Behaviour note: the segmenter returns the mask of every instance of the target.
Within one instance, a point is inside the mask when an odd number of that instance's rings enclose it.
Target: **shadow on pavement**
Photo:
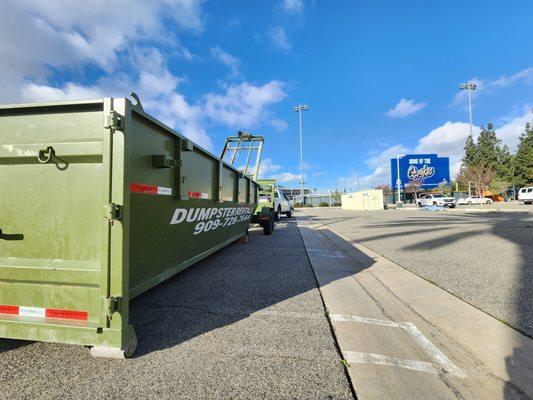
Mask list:
[[[132,321],[139,339],[139,344],[135,356],[140,357],[151,352],[175,346],[244,319],[254,313],[271,312],[288,315],[292,317],[309,317],[309,307],[303,304],[292,302],[290,306],[283,302],[318,288],[299,232],[294,219],[288,220],[283,219],[271,236],[264,235],[260,229],[251,229],[249,242],[245,244],[234,243],[133,300],[131,306]],[[350,275],[353,271],[345,271],[331,278],[336,279]],[[323,309],[318,317],[323,317]]]

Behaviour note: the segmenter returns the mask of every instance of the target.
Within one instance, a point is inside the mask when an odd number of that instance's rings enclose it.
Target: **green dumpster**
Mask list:
[[[0,337],[76,344],[90,346],[94,356],[128,357],[135,351],[137,340],[129,318],[129,300],[246,234],[257,200],[257,183],[144,112],[140,103],[133,104],[127,99],[106,99],[0,106],[0,309]]]

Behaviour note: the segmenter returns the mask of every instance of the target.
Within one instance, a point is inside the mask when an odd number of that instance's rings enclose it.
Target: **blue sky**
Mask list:
[[[296,115],[291,112],[294,105],[305,102],[311,109],[304,114],[304,156],[306,163],[305,180],[310,188],[354,188],[357,174],[365,187],[389,182],[389,158],[399,153],[432,152],[451,157],[452,175],[457,170],[468,129],[468,118],[465,98],[457,86],[467,80],[478,84],[474,97],[474,129],[491,121],[504,141],[513,149],[526,121],[533,120],[533,37],[526,16],[533,13],[532,1],[327,1],[323,0],[225,1],[176,0],[154,1],[12,1],[0,2],[0,99],[1,103],[129,95],[130,90],[139,93],[145,109],[181,132],[218,154],[227,135],[243,129],[266,136],[263,177],[275,177],[288,187],[299,181],[299,152]]]

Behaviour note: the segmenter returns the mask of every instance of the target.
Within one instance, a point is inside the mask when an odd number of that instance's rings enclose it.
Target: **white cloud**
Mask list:
[[[283,0],[281,4],[281,9],[285,12],[289,14],[301,14],[304,10],[304,4],[303,0]]]
[[[282,166],[278,164],[275,164],[272,159],[268,158],[265,159],[260,162],[259,174],[260,175],[258,176],[267,178],[271,174],[279,172],[282,168]]]
[[[217,94],[211,93],[205,96],[205,113],[211,120],[225,125],[231,128],[240,129],[246,129],[256,127],[262,122],[269,122],[269,114],[267,110],[267,106],[277,103],[285,98],[286,94],[283,90],[284,83],[274,80],[260,86],[256,86],[248,82],[243,82],[239,84],[233,84],[227,87],[224,94]],[[273,117],[274,126],[279,125],[279,120]]]
[[[294,174],[291,172],[281,172],[283,173],[276,174],[271,177],[275,179],[280,183],[284,183],[299,182],[300,180],[301,174]]]
[[[103,97],[103,92],[97,87],[82,86],[72,83],[68,83],[62,88],[57,88],[44,85],[38,85],[31,82],[26,82],[21,89],[23,100],[28,102],[45,101],[56,101],[74,99],[86,99]]]
[[[533,117],[531,105],[524,106],[522,111],[522,115],[514,116],[503,119],[504,123],[498,130],[497,128],[497,134],[504,144],[507,144],[512,152],[516,151],[519,143],[519,139],[520,135],[524,132],[526,123],[533,121]]]
[[[240,76],[239,68],[240,64],[240,60],[228,53],[223,50],[218,46],[210,48],[212,56],[224,65],[226,65],[230,70],[230,77],[233,78]]]
[[[284,183],[299,182],[301,174],[295,174],[291,171],[281,171],[284,169],[281,165],[277,164],[270,158],[265,158],[267,159],[262,160],[260,166],[258,175],[260,179],[276,179],[280,183]]]
[[[533,84],[533,67],[529,67],[511,75],[504,75],[494,80],[486,79],[482,79],[475,77],[468,80],[469,83],[473,83],[476,85],[476,89],[471,94],[473,99],[484,93],[492,93],[498,89],[504,88],[521,81],[528,85]],[[461,105],[467,102],[468,90],[461,90],[456,93],[452,102],[452,105]]]
[[[161,0],[157,1],[131,0],[117,0],[110,6],[109,1],[99,0],[87,2],[74,2],[67,0],[60,0],[52,2],[35,0],[25,1],[0,1],[0,82],[3,86],[0,96],[0,101],[18,101],[21,97],[20,87],[29,80],[42,84],[54,68],[67,68],[75,71],[92,64],[110,73],[123,61],[122,55],[137,43],[177,41],[165,30],[164,20],[171,20],[181,29],[199,33],[203,28],[203,19],[201,9],[202,0]]]
[[[274,47],[283,51],[287,52],[291,50],[291,45],[286,33],[285,29],[281,26],[271,26],[267,31],[267,37],[272,45]]]
[[[422,102],[416,103],[413,99],[409,99],[401,98],[394,108],[388,110],[384,115],[394,118],[399,118],[414,114],[423,109],[427,104]]]
[[[215,123],[251,126],[266,121],[281,128],[285,121],[277,119],[269,110],[269,106],[285,97],[282,81],[271,81],[261,86],[246,82],[226,88],[225,93],[209,93],[193,103],[181,93],[179,86],[186,79],[172,73],[167,66],[167,53],[156,49],[155,45],[170,49],[170,53],[180,55],[183,60],[197,57],[182,46],[176,35],[167,27],[169,20],[177,30],[198,33],[203,30],[202,0],[160,0],[147,2],[143,0],[117,0],[110,6],[108,1],[75,2],[64,0],[51,2],[29,0],[24,2],[6,1],[0,2],[0,92],[0,102],[43,101],[102,97],[106,96],[123,97],[133,90],[138,93],[146,110],[164,122],[212,151],[213,144],[205,129],[207,124]],[[60,84],[50,84],[50,75],[66,73],[83,78],[86,67],[94,68],[100,77],[85,85],[76,80],[67,81]],[[215,55],[233,70],[237,72],[238,60],[220,49],[214,48]]]
[[[533,68],[530,67],[520,71],[510,76],[503,75],[491,84],[498,87],[505,87],[510,85],[518,81],[523,80],[529,84],[533,82]]]

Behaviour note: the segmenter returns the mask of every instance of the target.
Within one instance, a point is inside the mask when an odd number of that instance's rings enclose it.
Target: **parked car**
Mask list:
[[[457,202],[457,204],[461,205],[482,204],[492,204],[493,200],[492,199],[478,196],[469,196],[465,198],[460,198]]]
[[[451,197],[447,197],[442,194],[422,194],[417,200],[417,207],[428,206],[441,206],[453,208],[456,206],[456,202],[455,198]]]
[[[280,219],[282,214],[285,214],[287,218],[291,218],[293,210],[292,202],[288,200],[283,191],[276,189],[274,194],[275,198],[275,219],[278,220]]]
[[[524,204],[532,204],[533,202],[533,187],[524,187],[519,190],[518,196],[518,200],[520,200],[524,202]]]

